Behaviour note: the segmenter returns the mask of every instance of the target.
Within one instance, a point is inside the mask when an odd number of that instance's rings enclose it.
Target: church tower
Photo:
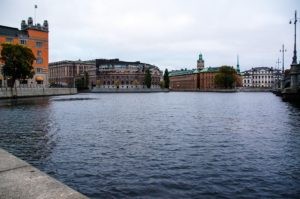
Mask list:
[[[197,69],[198,69],[202,70],[204,67],[204,61],[202,57],[202,56],[201,52],[199,55],[199,59],[197,61]]]

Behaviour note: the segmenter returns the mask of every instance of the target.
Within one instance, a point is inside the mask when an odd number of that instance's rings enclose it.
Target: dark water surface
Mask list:
[[[155,93],[153,94],[82,94],[71,96],[19,100],[12,104],[6,101],[0,101],[0,146],[91,198],[295,198],[300,197],[300,108],[281,101],[281,99],[270,93]]]

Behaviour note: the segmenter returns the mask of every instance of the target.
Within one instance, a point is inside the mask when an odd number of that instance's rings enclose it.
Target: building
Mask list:
[[[170,71],[169,76],[170,80],[169,89],[172,90],[181,90],[192,91],[196,90],[200,88],[200,84],[199,77],[200,79],[199,73],[203,68],[204,70],[204,62],[202,54],[200,52],[197,62],[197,69],[193,69],[189,70],[185,69],[177,70]]]
[[[169,88],[171,90],[186,91],[190,91],[197,90],[199,87],[199,83],[198,78],[199,80],[199,74],[197,70],[198,69],[186,70],[188,69],[183,69],[181,70],[174,70],[169,73],[169,77],[170,81]]]
[[[160,88],[160,82],[162,78],[162,73],[157,66],[139,62],[140,61],[133,62],[121,61],[118,59],[96,59],[96,67],[89,70],[90,82],[92,87],[96,86],[99,89],[127,89],[146,88],[145,81],[144,83],[146,69],[149,69],[151,74],[152,79],[151,88]]]
[[[44,21],[42,26],[40,23],[34,24],[32,19],[30,16],[27,21],[22,20],[21,25],[21,29],[10,27],[0,25],[0,44],[5,43],[19,44],[24,45],[30,48],[35,56],[36,60],[33,65],[35,72],[34,78],[20,82],[16,81],[17,85],[21,84],[22,86],[29,87],[34,87],[40,85],[44,86],[48,84],[47,73],[48,75],[48,61],[49,57],[48,46],[48,41],[49,27],[47,19]],[[4,78],[1,73],[0,78],[0,82],[2,86],[6,86],[5,83]],[[0,63],[0,69],[3,64],[4,63]],[[0,49],[1,52],[1,46]]]
[[[83,61],[79,60],[77,61],[70,61],[64,60],[66,61],[61,61],[49,63],[49,82],[50,86],[57,87],[74,87],[76,78],[83,76],[84,72],[88,72],[91,68],[95,68],[95,60],[87,61]]]
[[[215,84],[214,79],[216,75],[219,71],[219,67],[209,67],[202,69],[199,73],[199,89],[202,90],[206,90],[213,89],[217,88]]]
[[[243,87],[249,87],[260,88],[258,87],[265,88],[276,88],[280,87],[280,82],[282,78],[282,75],[281,70],[272,68],[273,67],[256,67],[254,68],[249,69],[251,70],[247,70],[242,73],[242,77]]]
[[[220,67],[209,67],[205,68],[204,65],[204,61],[201,53],[198,60],[197,61],[197,68],[195,69],[190,70],[184,69],[178,70],[174,70],[169,73],[170,81],[170,90],[176,90],[180,91],[184,90],[189,91],[204,90],[202,91],[217,89],[218,87],[215,83],[215,77],[219,72]],[[241,82],[241,78],[239,64],[239,58],[237,58],[237,69],[235,69],[237,73],[236,77],[237,79],[235,86],[235,87],[239,87],[242,85]]]

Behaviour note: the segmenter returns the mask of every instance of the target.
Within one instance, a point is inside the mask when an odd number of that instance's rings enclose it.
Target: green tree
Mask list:
[[[165,88],[169,88],[169,82],[170,82],[169,78],[169,74],[168,69],[165,69],[164,75],[163,79],[164,77],[164,86]]]
[[[85,71],[84,74],[84,88],[87,89],[88,89],[89,81],[89,75],[87,71]]]
[[[78,90],[81,90],[88,89],[89,81],[89,76],[87,71],[83,72],[85,73],[79,75],[75,80],[75,85]]]
[[[237,74],[236,70],[232,67],[228,66],[223,66],[221,67],[220,68],[218,74],[215,76],[214,81],[217,86],[217,87],[222,88],[228,89],[229,88],[233,88],[235,85],[237,81]]]
[[[150,69],[148,69],[150,68],[146,69],[145,78],[145,85],[148,87],[146,88],[151,88],[152,79]]]
[[[2,50],[0,59],[4,62],[4,66],[2,68],[2,73],[5,78],[10,78],[10,82],[11,82],[10,86],[12,89],[15,85],[15,81],[18,80],[24,80],[33,77],[34,73],[33,63],[36,58],[35,57],[31,49],[27,47],[22,45],[16,44],[3,43],[2,45],[1,43]]]

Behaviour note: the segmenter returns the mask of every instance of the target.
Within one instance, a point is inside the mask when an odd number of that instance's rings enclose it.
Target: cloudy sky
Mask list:
[[[118,58],[128,61],[140,61],[156,65],[163,69],[195,68],[198,55],[201,51],[205,60],[205,66],[236,65],[236,55],[240,55],[240,65],[242,70],[258,66],[268,66],[276,67],[276,60],[282,57],[279,51],[284,43],[287,49],[285,65],[289,65],[292,61],[293,41],[293,26],[288,23],[294,16],[294,12],[297,8],[300,14],[300,0],[294,0],[153,0],[25,0],[0,0],[1,5],[0,20],[0,25],[20,28],[21,19],[26,19],[30,16],[34,17],[34,5],[38,4],[37,15],[37,22],[42,23],[45,18],[49,21],[50,33],[49,37],[50,62],[64,60],[85,60],[99,58]]]

